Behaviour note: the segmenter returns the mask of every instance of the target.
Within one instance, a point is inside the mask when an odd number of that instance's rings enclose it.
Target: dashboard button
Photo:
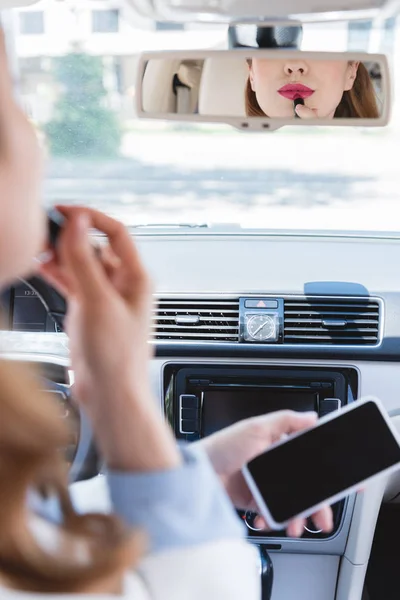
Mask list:
[[[276,300],[258,299],[248,299],[250,300],[245,300],[245,308],[260,309],[277,309],[278,307],[278,301]]]
[[[183,408],[181,414],[182,419],[185,420],[197,420],[199,417],[199,410],[195,408]]]
[[[181,409],[191,408],[198,409],[200,408],[200,400],[196,395],[182,394],[180,397],[180,405]]]
[[[199,433],[199,421],[194,419],[182,419],[181,422],[181,433],[185,433],[190,434]]]

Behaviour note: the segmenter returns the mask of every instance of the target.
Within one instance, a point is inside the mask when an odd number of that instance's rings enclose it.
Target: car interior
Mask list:
[[[383,205],[370,178],[375,159],[396,165],[396,129],[391,120],[396,113],[395,49],[385,50],[386,22],[395,22],[400,3],[381,0],[316,1],[180,0],[107,0],[107,10],[136,15],[139,23],[157,22],[161,37],[169,25],[177,40],[143,48],[136,57],[133,94],[129,97],[129,109],[135,112],[124,147],[137,144],[131,158],[111,159],[104,168],[89,157],[57,158],[51,163],[44,191],[46,208],[58,202],[90,203],[126,221],[155,284],[150,345],[155,349],[151,364],[152,387],[177,439],[193,442],[245,418],[280,410],[317,411],[320,417],[369,395],[379,398],[400,433],[400,239],[394,199]],[[400,554],[400,473],[377,480],[333,505],[334,529],[329,535],[317,529],[310,518],[300,538],[289,538],[284,531],[264,531],[255,526],[256,512],[237,511],[246,526],[249,543],[258,546],[264,600],[390,600],[398,597]],[[74,375],[69,362],[68,339],[63,329],[67,306],[64,298],[38,276],[16,282],[1,294],[2,322],[0,349],[2,358],[38,366],[43,390],[53,395],[71,425],[71,441],[64,453],[70,469],[70,481],[83,507],[103,509],[107,501],[93,494],[93,486],[102,486],[104,468],[87,420],[73,398]],[[291,115],[251,117],[246,112],[244,91],[249,74],[248,60],[259,56],[268,61],[357,60],[365,64],[374,86],[379,113],[376,117],[303,120]],[[61,11],[59,0],[0,0],[5,28],[22,15]],[[38,95],[49,80],[45,42],[41,47],[40,65],[32,76],[27,40],[17,40],[10,48],[21,60],[21,82],[37,80]],[[345,47],[344,42],[324,48],[324,41],[342,35],[343,26],[363,37],[366,23],[371,23],[376,40],[367,47]],[[286,217],[279,220],[276,205],[263,200],[275,185],[284,188],[279,207],[298,222],[295,203],[302,185],[303,221],[285,227]],[[220,34],[197,49],[179,38],[181,29],[188,26],[188,36],[211,23]],[[287,171],[274,175],[282,145],[296,150],[287,152],[304,179],[291,179]],[[352,193],[346,178],[354,177],[354,194],[366,194],[367,204],[357,203],[357,218],[347,216],[342,193]],[[43,128],[30,91],[22,94],[32,121],[51,138],[50,128]],[[343,185],[334,218],[324,204],[328,187],[332,195]],[[322,188],[313,183],[317,153],[326,168]],[[298,31],[319,31],[330,30],[303,48]],[[368,149],[362,159],[365,173],[361,178],[352,138]],[[85,0],[85,10],[103,10],[104,3]],[[309,145],[317,144],[306,167],[302,161]],[[386,210],[387,227],[382,229],[376,213]],[[242,166],[254,159],[258,166],[242,175]],[[257,35],[263,27],[270,33],[264,46]],[[101,55],[100,46],[88,44],[87,54]],[[114,173],[111,185],[103,183],[107,168]],[[93,244],[106,242],[98,232],[93,232]],[[123,113],[125,105],[114,102],[116,114]],[[74,179],[84,167],[91,174]],[[214,160],[221,175],[211,175]],[[297,29],[288,42],[283,34]],[[46,151],[51,155],[51,142],[45,142]],[[126,172],[136,168],[139,175]]]

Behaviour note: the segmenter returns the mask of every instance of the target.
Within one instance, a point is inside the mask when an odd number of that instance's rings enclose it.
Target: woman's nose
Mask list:
[[[292,74],[302,75],[306,74],[308,70],[306,63],[303,61],[288,61],[284,66],[284,71],[286,75],[294,75]]]

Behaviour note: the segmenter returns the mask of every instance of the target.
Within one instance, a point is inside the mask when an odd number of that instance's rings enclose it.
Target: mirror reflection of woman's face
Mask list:
[[[335,111],[343,96],[343,92],[351,89],[357,76],[358,62],[326,60],[289,60],[253,59],[250,68],[250,81],[252,89],[255,93],[259,106],[268,117],[293,117],[293,101],[297,98],[302,98],[306,106],[315,110],[317,118],[333,119]]]

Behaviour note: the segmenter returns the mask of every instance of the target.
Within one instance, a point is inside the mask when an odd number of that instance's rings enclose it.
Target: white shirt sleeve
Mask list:
[[[135,600],[261,600],[261,584],[259,560],[256,548],[242,540],[228,540],[209,543],[190,548],[170,550],[146,557],[137,568],[135,574],[129,574],[125,579],[123,598]]]
[[[20,591],[0,587],[0,600],[43,600],[45,595],[47,600],[113,600],[120,598],[127,600],[261,600],[261,583],[258,556],[255,548],[241,540],[229,540],[210,543],[191,548],[170,550],[146,557],[137,567],[134,572],[128,573],[124,578],[122,595],[100,594],[45,594]]]

